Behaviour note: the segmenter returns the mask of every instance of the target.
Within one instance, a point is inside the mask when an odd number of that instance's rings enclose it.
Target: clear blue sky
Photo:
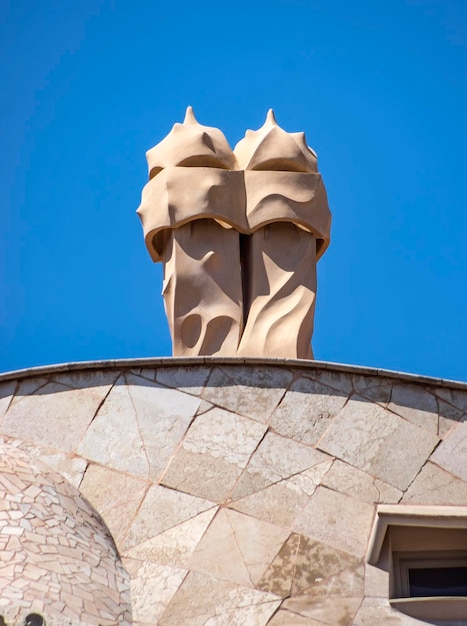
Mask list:
[[[191,103],[201,123],[220,127],[234,146],[248,128],[258,129],[271,105],[281,126],[290,131],[303,131],[318,155],[333,214],[332,244],[319,264],[318,301],[313,345],[317,359],[401,370],[467,381],[467,120],[467,7],[465,0],[371,1],[172,2],[0,0],[1,143],[0,228],[0,371],[65,361],[170,355],[170,341],[161,299],[161,267],[152,263],[144,246],[140,224],[135,212],[146,177],[145,151],[163,138]]]

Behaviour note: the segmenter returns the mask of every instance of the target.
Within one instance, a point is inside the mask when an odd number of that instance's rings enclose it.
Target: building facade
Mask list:
[[[300,360],[199,357],[72,364],[14,372],[0,376],[0,408],[2,449],[0,531],[0,615],[7,626],[191,625],[352,626],[439,624],[467,624],[467,506],[467,384],[385,371]]]

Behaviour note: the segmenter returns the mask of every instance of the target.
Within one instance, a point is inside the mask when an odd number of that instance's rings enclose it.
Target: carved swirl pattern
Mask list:
[[[271,111],[262,129],[249,131],[233,152],[220,130],[199,125],[189,107],[184,124],[177,124],[163,141],[148,152],[150,180],[143,190],[142,201],[138,211],[143,224],[146,245],[153,260],[164,263],[164,301],[173,341],[173,355],[178,356],[216,355],[266,356],[310,359],[316,291],[316,263],[328,246],[331,220],[325,189],[317,169],[316,155],[308,147],[303,133],[288,134],[278,126]]]

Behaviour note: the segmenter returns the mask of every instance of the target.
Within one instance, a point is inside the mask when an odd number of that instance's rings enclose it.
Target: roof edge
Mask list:
[[[317,369],[363,375],[378,376],[406,382],[428,386],[448,387],[467,391],[467,382],[457,381],[391,370],[323,361],[284,358],[228,357],[205,356],[203,357],[154,357],[73,362],[40,366],[0,373],[0,383],[8,381],[63,372],[90,370],[147,367],[185,367],[205,365],[259,365],[283,367],[297,367],[307,369]]]

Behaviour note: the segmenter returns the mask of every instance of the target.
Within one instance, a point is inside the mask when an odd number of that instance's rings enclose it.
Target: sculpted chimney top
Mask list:
[[[288,133],[278,126],[272,109],[268,113],[264,125],[257,131],[248,130],[233,152],[221,130],[198,124],[192,109],[188,107],[183,124],[175,124],[168,136],[147,153],[150,180],[144,188],[138,213],[142,221],[146,244],[153,260],[164,263],[163,295],[173,342],[173,355],[178,356],[214,355],[312,358],[311,342],[316,292],[316,263],[329,244],[331,218],[315,152],[308,147],[304,133]]]

